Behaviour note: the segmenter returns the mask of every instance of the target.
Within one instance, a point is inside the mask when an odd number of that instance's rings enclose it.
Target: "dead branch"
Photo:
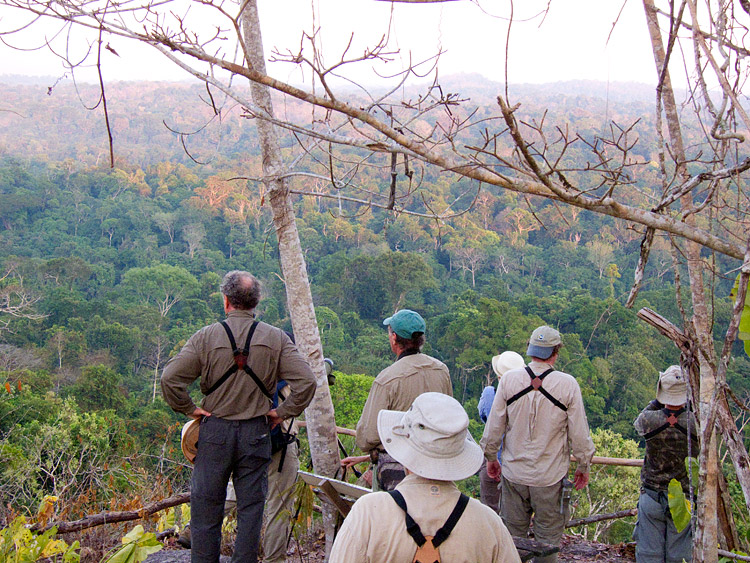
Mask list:
[[[637,516],[638,512],[637,508],[629,509],[607,514],[599,514],[583,518],[570,520],[566,525],[566,528],[578,527],[579,526],[586,525],[602,521],[614,519]]]
[[[62,534],[81,531],[82,530],[102,525],[142,519],[162,510],[190,502],[190,493],[182,493],[147,505],[138,510],[114,512],[105,512],[90,516],[84,518],[76,521],[66,522],[49,523],[43,527],[32,526],[31,530],[36,532],[41,531],[45,531],[53,527],[57,526],[57,534]]]

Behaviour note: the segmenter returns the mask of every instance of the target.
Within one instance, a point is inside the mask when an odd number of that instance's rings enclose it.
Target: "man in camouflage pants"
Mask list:
[[[638,518],[633,535],[636,545],[636,562],[641,563],[677,563],[691,561],[692,535],[691,524],[678,533],[671,516],[668,498],[668,484],[674,478],[680,482],[687,497],[689,493],[689,481],[685,460],[689,456],[697,457],[699,447],[694,414],[687,409],[687,385],[680,366],[675,365],[660,374],[656,397],[638,416],[634,424],[637,432],[646,439],[646,450],[644,463],[641,473],[641,492],[638,503]]]

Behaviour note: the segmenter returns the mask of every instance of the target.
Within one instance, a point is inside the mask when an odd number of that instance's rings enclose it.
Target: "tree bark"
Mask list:
[[[717,519],[717,482],[718,456],[716,448],[716,434],[710,420],[712,399],[714,394],[716,377],[715,371],[716,359],[711,333],[710,316],[706,305],[702,263],[699,244],[686,240],[686,255],[693,309],[690,331],[692,339],[697,345],[696,354],[700,369],[700,389],[693,389],[693,398],[697,394],[699,401],[699,418],[701,430],[701,448],[699,457],[700,473],[697,508],[694,532],[693,559],[707,563],[718,562],[717,548],[718,544]],[[676,167],[675,176],[681,184],[689,179],[686,154],[683,143],[679,116],[669,73],[667,56],[664,48],[656,10],[653,0],[643,0],[648,29],[660,82],[657,89],[664,109],[671,148]],[[687,212],[693,208],[691,195],[684,195],[680,201],[686,224],[694,227],[695,217]]]
[[[280,177],[283,167],[278,134],[273,124],[260,118],[256,121],[262,153],[264,181],[273,215],[273,220],[278,239],[280,260],[286,288],[287,302],[296,342],[315,373],[317,384],[316,394],[305,412],[307,430],[313,465],[318,474],[333,477],[340,468],[340,459],[337,447],[334,412],[323,361],[324,357],[305,262],[286,179]],[[249,0],[245,5],[241,18],[248,67],[266,74],[262,37],[256,0]],[[269,86],[250,81],[253,102],[270,115],[274,114]],[[323,510],[324,525],[326,536],[326,558],[333,543],[337,513],[333,507],[326,505]]]

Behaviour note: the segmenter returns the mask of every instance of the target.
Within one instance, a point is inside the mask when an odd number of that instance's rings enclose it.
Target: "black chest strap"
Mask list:
[[[443,526],[437,531],[432,539],[432,544],[436,549],[447,539],[455,527],[467,506],[470,498],[464,494],[461,494],[457,503]],[[388,493],[400,508],[404,511],[407,531],[419,548],[426,543],[427,539],[423,534],[419,526],[408,513],[407,506],[402,494],[397,490],[388,491]]]
[[[218,381],[217,380],[205,394],[207,397],[225,382],[229,377],[240,369],[246,372],[253,380],[261,391],[268,399],[272,401],[272,395],[265,387],[263,383],[254,372],[248,363],[250,346],[252,338],[259,321],[254,321],[250,328],[243,350],[238,350],[234,336],[226,321],[221,321],[221,325],[224,329],[229,339],[232,348],[234,359],[234,365],[227,370]]]
[[[566,406],[549,393],[542,385],[543,379],[555,369],[551,368],[537,376],[528,365],[525,368],[531,379],[530,385],[507,400],[506,404],[509,405],[522,397],[532,391],[537,390],[557,407],[565,412],[569,409]]]
[[[645,434],[644,435],[644,439],[648,440],[659,434],[668,428],[672,427],[675,428],[687,436],[688,432],[683,426],[678,423],[678,418],[686,409],[684,406],[677,410],[670,410],[665,407],[661,411],[666,415],[665,423],[659,427]]]

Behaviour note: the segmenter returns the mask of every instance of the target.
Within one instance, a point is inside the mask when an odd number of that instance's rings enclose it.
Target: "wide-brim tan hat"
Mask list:
[[[525,364],[523,357],[515,351],[506,351],[498,355],[497,355],[492,358],[492,368],[498,378],[501,377],[510,370],[523,368]]]
[[[396,460],[417,475],[430,479],[449,481],[461,480],[472,476],[480,469],[484,457],[481,449],[468,432],[469,418],[465,411],[458,401],[443,393],[429,392],[418,396],[408,411],[381,410],[378,415],[378,430],[383,447]]]
[[[183,426],[181,433],[181,446],[183,453],[188,460],[193,464],[197,453],[197,445],[199,433],[200,419],[192,419]]]
[[[657,386],[656,400],[665,405],[681,405],[687,402],[687,383],[679,365],[674,365],[661,372]]]

